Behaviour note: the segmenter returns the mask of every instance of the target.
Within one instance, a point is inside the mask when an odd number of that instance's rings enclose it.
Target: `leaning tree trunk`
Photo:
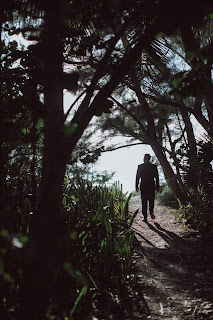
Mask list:
[[[177,177],[163,152],[161,147],[158,141],[155,136],[150,136],[149,138],[150,144],[163,170],[169,186],[171,189],[175,197],[182,201],[181,202],[185,200],[185,198],[182,192],[178,182],[177,179]]]
[[[3,149],[3,119],[4,115],[3,108],[2,86],[2,80],[3,82],[2,73],[2,65],[1,63],[0,70],[0,119],[0,209],[0,229],[4,226],[4,222],[3,222],[5,210],[5,188],[6,178],[4,165],[5,165]],[[2,22],[3,12],[4,11],[0,10],[0,58],[2,55]]]
[[[209,93],[205,94],[204,100],[206,105],[207,113],[208,111],[209,127],[209,134],[212,139],[213,139],[213,95],[212,91],[213,89],[213,85],[211,79],[208,79],[207,84],[208,82],[208,92]]]
[[[197,148],[196,139],[194,133],[193,127],[191,122],[189,113],[186,108],[184,104],[179,108],[185,125],[185,129],[187,137],[188,143],[188,150],[189,162],[190,164],[194,162],[196,160],[197,156]]]
[[[46,110],[45,127],[44,156],[42,180],[40,190],[40,197],[37,212],[34,213],[30,233],[31,241],[28,247],[29,260],[24,269],[24,281],[22,289],[22,301],[21,306],[20,319],[25,320],[40,320],[45,319],[45,315],[54,284],[55,270],[63,263],[62,250],[62,244],[64,232],[64,227],[61,210],[62,206],[63,184],[66,166],[64,151],[64,123],[62,78],[63,52],[63,43],[64,1],[59,0],[52,2],[47,9],[46,13],[44,29],[43,55],[45,70],[44,69],[45,83],[45,97],[44,101]]]
[[[177,178],[178,182],[182,184],[182,182],[180,170],[180,164],[178,160],[177,161],[176,152],[176,141],[172,141],[172,139],[170,131],[168,124],[166,124],[166,132],[169,142],[171,150],[171,155],[174,161],[174,163],[176,170],[177,174]]]
[[[182,201],[184,200],[184,196],[179,185],[177,177],[167,159],[157,138],[155,127],[154,120],[152,115],[148,104],[143,94],[139,85],[134,85],[134,89],[143,110],[148,126],[147,133],[147,137],[150,144],[163,170],[169,185],[174,195],[174,196]]]
[[[199,62],[196,56],[190,61],[191,68],[196,72],[200,74],[199,75],[205,82],[205,92],[203,92],[204,96],[204,100],[206,105],[206,109],[208,114],[208,126],[206,123],[205,119],[203,119],[201,109],[197,111],[193,112],[199,122],[199,118],[202,122],[202,124],[207,131],[210,136],[213,137],[213,96],[212,92],[213,88],[212,79],[212,63],[207,62],[207,64],[199,65],[200,61]],[[199,52],[201,49],[201,45],[200,38],[195,36],[195,32],[194,32],[192,27],[183,26],[181,29],[181,36],[184,48],[186,53],[191,52]]]

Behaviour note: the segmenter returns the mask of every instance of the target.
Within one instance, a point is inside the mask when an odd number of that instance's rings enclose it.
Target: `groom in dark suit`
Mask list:
[[[159,177],[157,167],[156,165],[150,163],[150,158],[152,157],[148,154],[145,154],[144,159],[144,163],[139,165],[137,170],[136,179],[136,191],[139,191],[138,185],[140,180],[140,187],[142,203],[142,211],[144,218],[144,222],[147,222],[147,207],[149,202],[149,212],[152,219],[155,219],[154,210],[155,189],[158,193],[159,189]]]

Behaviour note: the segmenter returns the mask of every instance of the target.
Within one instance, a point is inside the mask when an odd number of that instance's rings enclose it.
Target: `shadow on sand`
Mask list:
[[[165,229],[158,223],[145,223],[150,230],[144,237],[143,229],[136,229],[136,236],[138,240],[136,247],[137,254],[141,257],[140,263],[138,263],[138,267],[141,272],[138,283],[143,283],[143,288],[141,294],[145,296],[149,295],[149,299],[154,300],[166,302],[173,299],[176,301],[176,296],[182,298],[185,294],[190,301],[208,301],[213,303],[213,282],[212,278],[213,270],[213,250],[211,249],[212,237],[209,240],[206,235],[202,236],[197,233],[190,233],[180,237],[174,232]],[[156,233],[160,237],[166,242],[164,247],[157,247],[156,237],[150,241],[152,232]],[[199,312],[194,310],[194,319],[200,319]]]

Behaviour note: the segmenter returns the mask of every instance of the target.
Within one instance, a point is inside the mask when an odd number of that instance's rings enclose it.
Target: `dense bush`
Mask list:
[[[196,161],[193,159],[189,159],[190,164],[186,169],[184,177],[184,191],[187,196],[189,200],[186,204],[179,203],[180,207],[180,216],[182,216],[186,225],[193,228],[197,229],[200,231],[204,231],[213,232],[213,216],[212,212],[213,208],[213,200],[212,196],[213,190],[213,171],[211,163],[213,159],[213,142],[211,138],[206,137],[206,140],[198,143],[198,152]]]
[[[77,268],[82,268],[82,261],[84,261],[83,267],[84,271],[89,272],[91,271],[93,275],[97,280],[109,278],[109,282],[112,276],[114,282],[116,277],[121,278],[121,276],[125,278],[129,271],[131,255],[131,248],[134,238],[134,234],[130,228],[135,215],[130,215],[128,209],[129,202],[131,195],[126,199],[122,192],[115,186],[111,188],[105,187],[94,186],[89,182],[82,181],[77,185],[68,183],[65,188],[64,197],[64,205],[67,227],[67,231],[70,235],[71,239],[73,239],[72,244],[71,257]],[[74,241],[77,237],[80,241]]]
[[[209,232],[211,230],[210,226],[207,222],[205,213],[204,208],[199,207],[197,206],[193,206],[190,201],[186,204],[182,204],[178,198],[179,207],[179,211],[171,212],[176,216],[179,221],[183,223],[186,228],[195,229],[201,231],[207,231],[207,227]]]
[[[166,184],[162,186],[162,192],[156,193],[156,200],[160,203],[158,204],[164,205],[168,205],[172,206],[177,204],[177,201],[168,185]]]
[[[56,271],[56,285],[55,290],[52,295],[52,299],[47,318],[52,319],[53,315],[60,319],[76,319],[85,317],[89,318],[88,314],[92,307],[92,301],[99,293],[102,289],[120,285],[126,280],[131,271],[131,260],[133,249],[134,233],[130,228],[136,213],[132,215],[129,212],[128,207],[131,195],[127,199],[120,189],[115,186],[111,188],[97,186],[93,186],[90,182],[80,181],[78,185],[73,184],[67,178],[64,189],[63,210],[64,220],[66,224],[62,250],[64,255],[63,262]],[[26,258],[26,254],[25,245],[28,241],[28,235],[18,234],[9,234],[6,230],[2,230],[0,234],[1,247],[0,254],[0,282],[1,286],[0,297],[0,311],[5,315],[5,319],[12,315],[17,316],[20,302],[20,289],[22,281],[23,267],[23,263]]]

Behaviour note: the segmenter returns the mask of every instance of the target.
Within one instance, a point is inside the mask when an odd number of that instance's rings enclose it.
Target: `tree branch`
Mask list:
[[[70,112],[74,106],[83,95],[84,94],[86,93],[87,89],[87,87],[75,100],[71,105],[67,111],[65,115],[65,122],[67,118],[68,117]]]
[[[106,149],[105,149],[101,152],[109,152],[124,148],[138,145],[143,145],[146,143],[140,142],[138,143],[136,143],[128,144],[116,147],[110,147]]]
[[[76,112],[74,122],[76,123],[80,122],[81,118],[84,117],[85,111],[87,111],[98,82],[104,74],[105,68],[107,64],[111,54],[114,49],[116,44],[125,31],[128,23],[125,23],[115,36],[111,39],[111,42],[109,46],[106,50],[106,52],[104,56],[97,66],[95,73],[91,81],[91,82],[86,91],[86,95],[84,99]],[[90,113],[89,110],[88,113]]]
[[[111,96],[112,93],[123,78],[127,74],[131,68],[139,58],[143,49],[147,47],[147,46],[157,33],[156,25],[152,25],[151,28],[146,28],[146,33],[142,34],[135,45],[125,54],[123,58],[115,63],[112,74],[110,79],[104,87],[97,93],[92,102],[91,101],[92,96],[95,87],[99,79],[91,83],[90,90],[87,94],[89,95],[89,99],[86,97],[79,108],[72,120],[70,124],[77,124],[77,128],[75,132],[70,136],[66,138],[64,148],[65,153],[64,154],[67,159],[75,147],[76,144],[80,138],[88,124],[99,108],[107,98]]]
[[[177,107],[175,108],[180,108],[182,107],[182,103],[180,103],[176,101],[174,101],[165,97],[161,98],[153,96],[149,94],[145,94],[144,92],[144,97],[145,97],[161,104],[172,106]]]
[[[116,103],[119,107],[132,117],[142,130],[144,134],[146,134],[146,130],[144,126],[140,120],[129,110],[123,105],[113,97],[111,96],[110,95],[110,99]]]

